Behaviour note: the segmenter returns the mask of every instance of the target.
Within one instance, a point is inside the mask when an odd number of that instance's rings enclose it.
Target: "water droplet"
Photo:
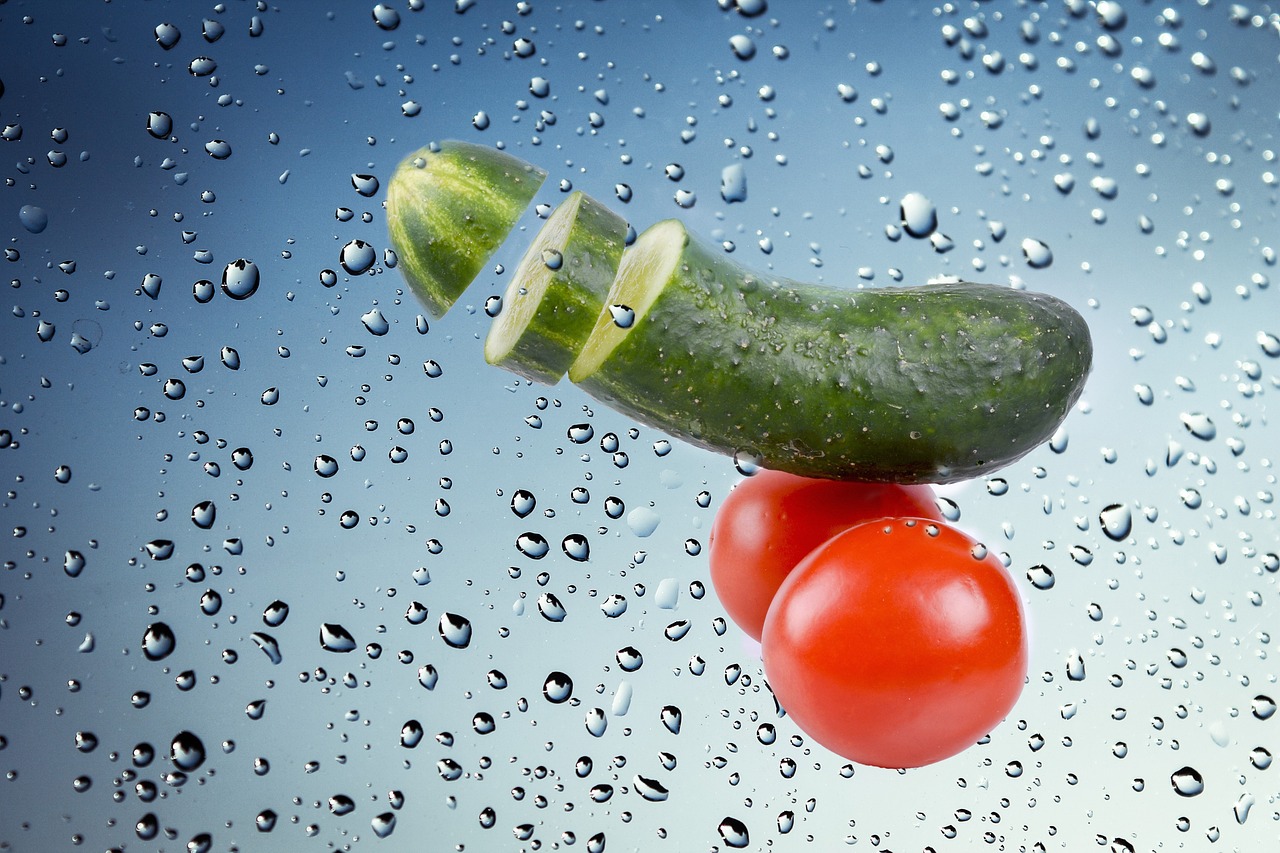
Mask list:
[[[400,24],[400,16],[398,11],[394,8],[383,3],[379,3],[372,8],[372,16],[375,23],[381,29],[390,31],[396,29]]]
[[[723,168],[721,174],[721,198],[728,203],[732,203],[745,201],[747,197],[747,184],[745,167],[740,163],[735,163]]]
[[[385,812],[375,816],[371,820],[371,829],[378,838],[387,838],[394,831],[396,824],[396,816],[391,812]]]
[[[1197,438],[1208,441],[1216,437],[1216,428],[1211,418],[1202,413],[1182,413],[1179,417],[1187,431]]]
[[[1037,590],[1048,590],[1054,587],[1055,581],[1054,573],[1047,566],[1041,565],[1030,567],[1027,572],[1027,578]]]
[[[340,264],[349,274],[358,275],[367,271],[377,262],[377,252],[373,245],[359,239],[353,239],[343,246],[340,252]]]
[[[471,622],[463,616],[446,612],[441,615],[438,625],[438,632],[447,645],[453,648],[462,649],[467,647],[471,640],[473,631]]]
[[[313,466],[316,474],[323,478],[328,478],[333,476],[338,472],[339,468],[337,460],[331,456],[323,454],[315,456]]]
[[[196,735],[188,731],[183,731],[175,735],[171,742],[170,749],[170,759],[179,769],[185,772],[191,772],[198,768],[205,761],[206,755],[204,745]]]
[[[1251,711],[1254,717],[1260,720],[1266,720],[1272,717],[1275,713],[1277,709],[1277,703],[1267,695],[1258,695],[1253,698],[1251,702]]]
[[[191,523],[203,530],[207,530],[212,527],[218,512],[218,508],[214,505],[213,501],[202,501],[191,508]]]
[[[586,537],[580,534],[568,534],[562,541],[562,551],[571,559],[580,562],[585,562],[589,560],[590,552],[590,544]]]
[[[1267,356],[1272,357],[1280,357],[1280,336],[1263,331],[1258,331],[1256,338],[1257,342]]]
[[[348,653],[354,650],[357,646],[355,639],[342,625],[334,623],[323,623],[320,629],[319,639],[321,647],[326,651],[338,653]]]
[[[537,603],[539,613],[547,620],[554,623],[562,622],[567,616],[567,610],[555,594],[548,591],[540,594]]]
[[[607,717],[603,709],[596,707],[587,711],[584,718],[584,723],[585,727],[590,734],[595,737],[602,737],[606,731],[608,722]]]
[[[1128,505],[1120,504],[1112,504],[1103,509],[1099,515],[1099,520],[1102,526],[1104,534],[1113,541],[1122,541],[1130,535],[1132,528],[1132,514],[1131,509]]]
[[[67,550],[64,555],[64,571],[67,576],[72,577],[78,577],[86,565],[86,560],[84,556],[81,552],[74,550]]]
[[[170,627],[164,622],[157,622],[148,626],[144,633],[142,644],[144,656],[151,661],[159,661],[169,656],[176,649],[176,636]]]
[[[744,34],[739,33],[730,37],[729,42],[730,49],[737,58],[744,61],[752,59],[756,53],[756,45],[750,37]]]
[[[271,627],[278,627],[283,624],[287,617],[289,612],[289,605],[283,601],[277,599],[267,606],[263,612],[263,620],[265,624]]]
[[[542,691],[547,700],[553,703],[563,703],[571,697],[573,689],[572,679],[565,673],[558,671],[552,671],[544,681]]]
[[[38,234],[44,231],[47,227],[49,219],[47,212],[41,207],[27,203],[19,208],[19,220],[23,227],[32,234]]]
[[[385,336],[390,330],[390,324],[379,308],[374,308],[361,316],[362,323],[366,329],[371,334],[375,336]]]
[[[657,780],[636,774],[633,778],[633,789],[646,800],[652,802],[665,802],[669,796],[669,791]]]
[[[1028,265],[1036,269],[1046,268],[1052,264],[1053,258],[1052,252],[1047,244],[1033,238],[1025,238],[1021,244],[1021,248]]]
[[[627,672],[634,672],[641,668],[643,664],[643,657],[639,650],[629,646],[618,650],[615,654],[615,658],[620,668]]]
[[[165,50],[169,50],[178,44],[181,34],[178,27],[170,23],[161,23],[154,28],[154,36],[157,43]]]
[[[660,719],[666,729],[673,734],[679,735],[682,725],[682,712],[677,706],[671,705],[665,705],[660,712]]]
[[[1204,781],[1200,773],[1192,767],[1186,766],[1171,774],[1171,783],[1176,793],[1184,797],[1196,796],[1202,793],[1204,789]]]
[[[533,532],[526,532],[518,536],[516,542],[516,547],[519,552],[532,559],[541,559],[549,553],[550,549],[548,541],[540,534]]]
[[[1207,115],[1199,112],[1192,112],[1187,115],[1186,120],[1187,126],[1196,137],[1205,137],[1209,135],[1211,131],[1211,122]]]
[[[197,77],[205,77],[213,74],[217,67],[216,61],[209,57],[204,56],[200,56],[191,60],[188,66],[188,70],[191,75]]]
[[[260,281],[259,269],[254,262],[242,258],[227,265],[222,273],[221,286],[224,293],[233,299],[240,300],[246,299],[252,296],[258,288]]]
[[[1260,746],[1254,748],[1250,753],[1250,763],[1256,768],[1262,770],[1268,769],[1271,765],[1273,759],[1270,751],[1264,747]]]
[[[899,210],[900,220],[903,230],[910,236],[914,238],[925,238],[931,235],[938,227],[938,221],[936,207],[926,196],[918,192],[909,192],[901,198]]]
[[[536,44],[531,40],[523,37],[516,39],[513,43],[513,49],[516,55],[521,58],[527,58],[536,54]]]
[[[719,824],[717,828],[720,835],[728,847],[737,849],[746,848],[750,843],[748,828],[743,822],[731,816],[726,816]]]

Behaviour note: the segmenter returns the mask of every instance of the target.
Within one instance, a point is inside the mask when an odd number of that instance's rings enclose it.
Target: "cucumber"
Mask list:
[[[603,308],[604,299],[613,282],[623,250],[628,226],[625,220],[581,191],[575,191],[552,213],[521,260],[504,294],[502,309],[490,327],[484,346],[485,360],[540,383],[555,384],[566,372]]]
[[[390,239],[397,254],[402,275],[429,312],[437,318],[444,314],[478,275],[514,227],[546,177],[546,172],[508,153],[486,146],[458,141],[446,141],[417,151],[399,164],[389,184],[386,204]]]
[[[1092,343],[1087,323],[1070,305],[1049,295],[969,282],[854,290],[767,279],[751,272],[718,250],[690,236],[680,222],[671,219],[648,228],[624,254],[606,306],[569,371],[569,379],[602,402],[644,424],[714,451],[748,455],[763,467],[814,477],[906,483],[946,483],[979,476],[1020,458],[1051,436],[1079,397],[1091,367]]]

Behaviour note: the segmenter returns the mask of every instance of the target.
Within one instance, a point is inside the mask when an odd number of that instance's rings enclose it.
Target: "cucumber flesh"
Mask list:
[[[489,329],[484,348],[486,360],[539,383],[554,384],[562,377],[592,329],[617,272],[627,233],[627,222],[581,191],[575,191],[551,214],[524,255],[504,294],[502,310]]]
[[[807,476],[902,483],[951,482],[979,476],[1016,460],[1049,438],[1079,397],[1092,362],[1092,344],[1086,321],[1066,303],[1048,295],[968,282],[855,290],[767,279],[750,272],[715,248],[690,237],[678,221],[650,227],[627,251],[606,305],[631,309],[635,320],[624,329],[603,313],[568,375],[599,400],[649,426],[718,452],[747,455],[767,467]]]
[[[473,143],[446,141],[420,150],[401,161],[389,183],[386,202],[390,240],[399,258],[399,269],[415,294],[434,317],[442,316],[481,272],[514,227],[546,177],[546,172],[504,151]]]

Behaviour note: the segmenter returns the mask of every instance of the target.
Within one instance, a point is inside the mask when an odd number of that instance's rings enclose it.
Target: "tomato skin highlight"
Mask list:
[[[729,617],[750,637],[760,641],[767,611],[776,592],[792,569],[816,547],[851,526],[884,517],[921,517],[942,521],[931,487],[920,485],[898,485],[809,478],[773,470],[762,470],[735,485],[715,515],[709,539],[709,571],[716,592]]]
[[[937,762],[963,751],[991,731],[1011,711],[1025,684],[1029,653],[1022,602],[1012,578],[995,555],[959,530],[929,519],[887,519],[856,526],[831,539],[807,556],[784,581],[767,615],[762,642],[764,670],[775,697],[801,730],[831,751],[862,764],[894,768],[916,767]]]

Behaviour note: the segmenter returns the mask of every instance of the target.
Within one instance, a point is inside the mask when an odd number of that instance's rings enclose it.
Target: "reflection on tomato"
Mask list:
[[[780,704],[801,730],[830,750],[860,763],[893,768],[914,767],[940,761],[974,744],[993,729],[1012,708],[1023,688],[1028,660],[1027,636],[1020,599],[1012,578],[995,554],[955,528],[926,519],[886,519],[854,527],[826,542],[797,566],[780,588],[766,619],[762,640],[765,674]]]
[[[923,517],[941,520],[932,490],[928,486],[864,483],[808,478],[777,471],[763,470],[739,483],[726,497],[715,518],[709,538],[709,564],[711,580],[728,615],[746,633],[759,641],[770,601],[789,572],[816,547],[843,530],[860,523],[884,517]]]

